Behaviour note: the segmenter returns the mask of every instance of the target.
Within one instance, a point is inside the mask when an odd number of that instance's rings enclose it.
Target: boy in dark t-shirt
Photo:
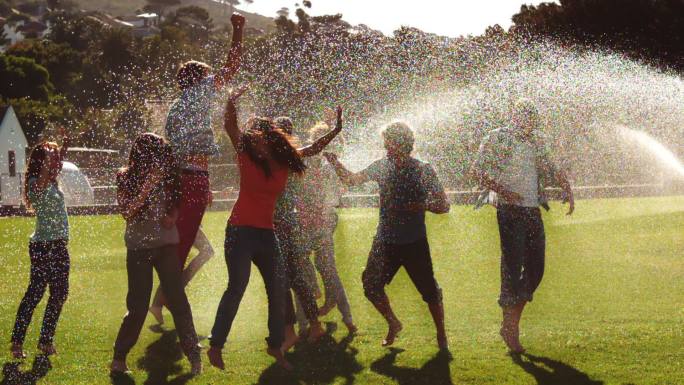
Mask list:
[[[403,326],[392,309],[383,287],[390,283],[402,265],[429,307],[436,327],[438,344],[441,349],[448,349],[448,343],[444,327],[444,314],[441,291],[434,277],[425,223],[425,211],[441,214],[449,212],[449,202],[434,170],[430,165],[411,156],[414,140],[413,131],[404,123],[393,123],[387,127],[383,133],[384,145],[387,152],[386,157],[375,162],[359,173],[351,173],[340,163],[335,155],[330,153],[324,154],[335,169],[342,182],[350,186],[362,184],[371,181],[378,183],[380,190],[380,218],[377,231],[362,278],[365,295],[388,322],[389,328],[388,334],[383,342],[383,346],[391,346]]]

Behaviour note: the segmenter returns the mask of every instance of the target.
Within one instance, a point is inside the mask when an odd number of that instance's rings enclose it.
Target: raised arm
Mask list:
[[[39,174],[36,182],[32,190],[36,193],[41,193],[54,179],[61,169],[61,166],[54,167],[50,163],[55,161],[60,161],[59,156],[56,150],[48,147],[46,150],[47,154],[46,155],[47,157]]]
[[[299,150],[303,158],[304,157],[308,157],[316,155],[323,151],[324,148],[341,132],[342,128],[342,109],[339,105],[336,110],[336,121],[335,128],[328,133],[316,140],[314,143]]]
[[[217,89],[221,88],[231,80],[237,72],[240,66],[242,53],[242,48],[243,30],[246,18],[238,13],[234,13],[231,17],[231,22],[233,29],[231,48],[228,53],[228,56],[224,65],[218,72],[215,77],[215,85]]]
[[[60,135],[62,136],[62,147],[61,145],[59,156],[60,154],[60,170],[61,168],[61,161],[63,161],[67,154],[69,148],[71,144],[71,136],[67,133],[65,128],[61,125],[59,128]]]
[[[241,133],[238,125],[236,101],[248,88],[250,84],[243,84],[243,85],[231,93],[231,94],[228,98],[224,115],[224,128],[228,135],[235,150],[239,152]]]
[[[355,186],[360,185],[369,181],[370,180],[368,176],[365,172],[354,173],[350,171],[340,162],[335,154],[326,152],[322,154],[334,168],[337,175],[340,179],[342,183],[348,186]]]

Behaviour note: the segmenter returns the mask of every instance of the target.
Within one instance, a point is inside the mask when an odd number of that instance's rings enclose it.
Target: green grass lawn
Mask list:
[[[227,365],[226,373],[207,368],[202,376],[191,380],[187,375],[189,366],[179,351],[169,314],[164,331],[151,331],[151,316],[128,361],[136,384],[391,384],[684,384],[684,196],[676,197],[579,201],[576,215],[568,219],[558,204],[545,216],[548,246],[546,276],[523,320],[522,341],[531,355],[517,360],[508,355],[498,335],[500,312],[496,302],[499,283],[499,246],[494,211],[489,208],[478,211],[458,206],[447,216],[428,216],[428,228],[437,278],[443,289],[453,359],[437,354],[433,325],[426,307],[402,270],[387,290],[405,329],[393,350],[379,346],[387,327],[363,295],[360,278],[377,220],[377,209],[343,209],[336,237],[337,261],[360,333],[348,339],[337,311],[325,317],[332,333],[316,346],[302,346],[289,357],[298,369],[292,374],[284,374],[264,352],[266,331],[266,301],[261,279],[256,268],[224,352]],[[19,368],[22,384],[36,380],[41,384],[109,384],[108,370],[114,338],[125,310],[126,281],[122,218],[115,216],[71,217],[71,245],[72,267],[70,295],[61,319],[56,339],[59,355],[52,358],[50,371],[31,370],[45,300],[37,310],[25,344],[30,356]],[[31,218],[0,218],[0,328],[2,335],[3,384],[12,383],[10,374],[17,369],[8,356],[9,340],[15,312],[28,281],[29,265],[26,243],[34,225]],[[190,285],[188,291],[199,335],[208,335],[216,308],[227,281],[222,245],[227,212],[208,213],[203,226],[218,253]]]

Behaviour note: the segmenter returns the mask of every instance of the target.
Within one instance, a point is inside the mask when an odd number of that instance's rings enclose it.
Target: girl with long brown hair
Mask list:
[[[151,133],[143,133],[136,138],[130,153],[128,166],[121,169],[117,175],[117,199],[123,216],[126,221],[125,240],[127,251],[126,265],[128,276],[127,312],[121,325],[115,344],[111,370],[113,374],[127,372],[126,357],[138,338],[147,314],[153,284],[152,269],[157,271],[162,289],[166,295],[183,350],[190,362],[192,374],[200,374],[202,367],[199,348],[190,306],[184,290],[181,268],[177,259],[179,237],[176,222],[180,197],[179,176],[177,165],[170,146],[162,137]]]
[[[63,193],[58,187],[57,178],[62,168],[62,160],[67,152],[69,140],[65,135],[61,149],[55,142],[42,142],[34,146],[30,153],[24,178],[24,199],[26,207],[36,215],[36,226],[29,243],[29,251],[31,266],[29,285],[18,309],[11,339],[11,351],[14,358],[25,358],[23,343],[35,309],[49,285],[50,294],[43,319],[38,348],[45,355],[56,354],[56,349],[53,343],[56,327],[63,305],[67,299],[70,264],[70,259],[67,247],[69,236],[69,224]]]
[[[276,127],[270,118],[251,118],[245,131],[241,132],[238,126],[235,101],[247,88],[243,87],[231,95],[227,103],[224,124],[237,155],[240,174],[240,189],[237,201],[232,211],[226,231],[225,249],[229,280],[227,289],[224,293],[218,307],[216,318],[211,333],[208,355],[211,364],[221,369],[226,368],[221,353],[249,280],[252,261],[260,271],[265,285],[268,298],[268,324],[269,332],[267,353],[275,358],[280,365],[287,369],[292,369],[284,356],[282,348],[285,328],[286,275],[284,260],[280,253],[274,229],[273,217],[276,201],[285,188],[290,173],[301,175],[306,168],[302,158],[302,151],[294,146],[289,135]],[[328,141],[319,143],[321,150],[332,138]]]

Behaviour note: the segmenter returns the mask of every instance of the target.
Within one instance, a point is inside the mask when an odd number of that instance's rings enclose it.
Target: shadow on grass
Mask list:
[[[28,371],[22,372],[19,367],[21,363],[17,361],[4,363],[2,372],[4,377],[0,381],[0,385],[34,385],[41,379],[46,376],[52,367],[48,356],[44,355],[37,355],[34,360],[31,369]]]
[[[604,381],[593,380],[585,373],[571,366],[559,361],[549,358],[525,353],[521,355],[515,354],[511,355],[513,362],[519,366],[534,377],[538,385],[603,385]]]
[[[147,378],[143,384],[148,385],[180,385],[185,384],[194,377],[189,373],[179,375],[183,369],[179,362],[184,356],[180,347],[177,341],[177,334],[175,330],[166,330],[161,332],[160,338],[155,341],[146,348],[145,355],[137,361],[137,366],[147,372]],[[123,382],[116,385],[124,385],[128,383]]]
[[[405,350],[394,348],[390,348],[388,353],[384,356],[371,364],[371,370],[379,374],[389,378],[401,385],[415,385],[419,384],[440,385],[453,385],[449,364],[453,359],[451,355],[448,351],[440,351],[437,353],[420,368],[416,368],[397,366],[395,363],[397,356]]]
[[[356,359],[359,350],[350,346],[354,335],[348,335],[337,343],[331,336],[337,326],[333,323],[326,323],[327,333],[314,345],[302,344],[296,348],[294,352],[285,355],[295,368],[293,372],[288,373],[275,363],[268,367],[261,375],[258,381],[258,385],[320,384],[334,383],[337,378],[343,378],[346,385],[352,385],[355,381],[355,375],[364,368]]]

